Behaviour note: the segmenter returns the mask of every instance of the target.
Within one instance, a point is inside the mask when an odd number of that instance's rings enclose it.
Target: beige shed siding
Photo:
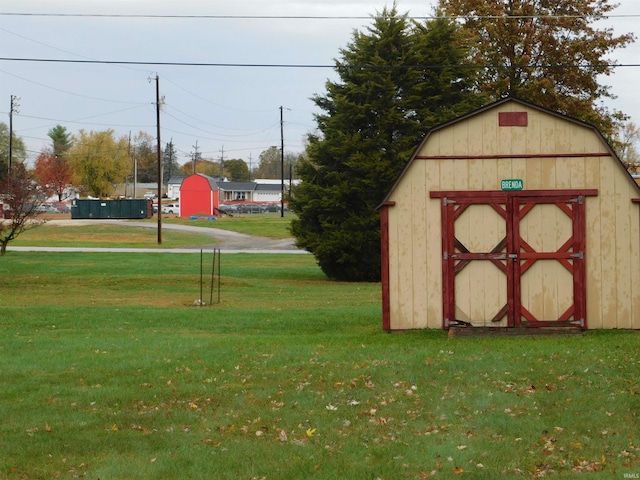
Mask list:
[[[526,190],[571,189],[598,189],[598,196],[586,199],[586,276],[588,328],[640,328],[640,206],[631,202],[632,198],[640,196],[633,183],[617,160],[609,156],[591,156],[595,153],[609,153],[608,148],[590,128],[515,102],[504,104],[432,132],[415,156],[462,158],[413,159],[387,199],[396,204],[389,209],[389,292],[391,329],[442,328],[442,243],[440,199],[429,198],[431,191],[499,190],[501,178],[522,178]],[[540,265],[531,271],[526,302],[534,306],[540,287],[539,279],[563,277],[564,273],[555,266]],[[528,111],[528,127],[498,127],[498,111]],[[467,282],[488,282],[495,276],[490,269],[485,272],[469,270]],[[492,309],[494,305],[472,306],[479,299],[465,298],[460,294],[460,299],[472,312],[474,308]],[[508,155],[539,154],[543,155],[535,158],[490,158]],[[568,290],[559,287],[556,295],[560,306]],[[586,153],[586,157],[552,157],[547,155]],[[494,229],[490,214],[486,214],[488,228]],[[552,309],[561,307],[546,304],[535,308]],[[468,225],[469,231],[477,230],[479,225]],[[546,213],[541,210],[530,214],[540,216]],[[559,217],[555,221],[562,225],[563,219]]]

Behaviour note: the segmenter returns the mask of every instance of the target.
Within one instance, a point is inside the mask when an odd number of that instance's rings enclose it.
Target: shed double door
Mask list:
[[[443,319],[444,327],[462,323],[477,326],[547,326],[576,325],[586,329],[585,246],[585,195],[595,195],[594,191],[565,191],[549,191],[434,192],[435,196],[441,197],[443,228]]]

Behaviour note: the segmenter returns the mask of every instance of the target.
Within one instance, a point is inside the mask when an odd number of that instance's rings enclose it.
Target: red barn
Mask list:
[[[196,215],[213,215],[218,213],[219,201],[219,188],[215,179],[206,175],[198,174],[185,177],[180,188],[180,217],[186,217]]]

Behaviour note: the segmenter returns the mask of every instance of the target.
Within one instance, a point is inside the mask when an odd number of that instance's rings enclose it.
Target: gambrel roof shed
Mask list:
[[[180,189],[180,217],[186,217],[196,215],[214,215],[219,213],[219,188],[216,178],[201,174],[193,174],[183,179]]]
[[[515,327],[576,326],[583,328],[640,328],[640,189],[598,130],[583,122],[517,99],[506,98],[429,131],[380,207],[382,248],[383,329],[446,328],[456,325]]]

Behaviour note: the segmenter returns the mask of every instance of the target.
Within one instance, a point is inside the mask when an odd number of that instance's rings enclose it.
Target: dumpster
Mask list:
[[[151,199],[126,199],[112,200],[90,199],[77,199],[72,202],[71,209],[71,219],[138,219],[151,218],[153,215],[153,207]]]

